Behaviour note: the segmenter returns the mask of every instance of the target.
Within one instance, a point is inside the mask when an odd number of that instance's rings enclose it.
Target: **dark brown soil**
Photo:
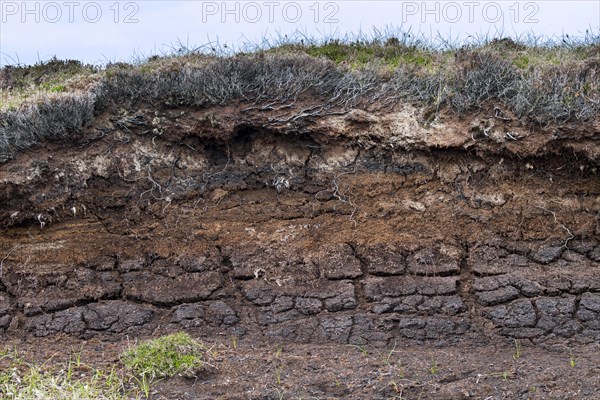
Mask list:
[[[194,378],[177,377],[152,384],[151,398],[188,400],[197,399],[294,399],[375,399],[380,400],[423,399],[599,399],[598,386],[600,382],[599,348],[597,344],[575,346],[573,348],[523,345],[518,353],[515,346],[504,340],[496,344],[473,345],[467,340],[452,346],[434,346],[430,344],[401,341],[385,347],[360,346],[331,343],[300,344],[294,343],[256,342],[241,338],[218,336],[205,341],[214,356],[209,366]],[[51,338],[14,339],[4,343],[24,351],[49,367],[55,362],[58,368],[76,357],[85,365],[110,371],[115,365],[119,365],[119,354],[134,342],[130,340],[106,337],[81,340],[60,334]]]
[[[408,399],[597,398],[600,327],[600,184],[597,161],[599,132],[595,127],[538,131],[515,125],[494,125],[481,115],[468,120],[445,119],[426,126],[412,107],[378,115],[359,111],[304,121],[281,122],[281,118],[236,110],[140,110],[102,115],[73,142],[45,143],[0,166],[0,334],[20,347],[42,345],[50,352],[59,352],[69,343],[85,343],[94,363],[113,357],[132,339],[184,330],[218,347],[220,355],[213,370],[194,381],[179,379],[161,383],[155,398],[277,399],[281,398]],[[523,345],[523,354],[515,360],[514,339]]]

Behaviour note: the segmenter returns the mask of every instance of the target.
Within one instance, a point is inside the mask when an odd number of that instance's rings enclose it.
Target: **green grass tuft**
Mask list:
[[[141,343],[123,353],[121,357],[122,361],[126,367],[130,368],[134,373],[144,379],[159,379],[172,377],[178,375],[189,377],[195,376],[200,370],[204,369],[206,360],[208,356],[208,349],[201,343],[193,339],[186,333],[180,332],[144,342]]]
[[[330,60],[337,64],[343,64],[347,65],[352,69],[362,68],[372,63],[377,62],[388,67],[395,68],[401,65],[423,67],[430,65],[434,60],[434,56],[431,52],[421,49],[416,46],[407,46],[392,38],[384,44],[377,42],[362,42],[346,43],[338,41],[333,41],[319,45],[311,45],[305,48],[299,47],[300,51],[305,53],[313,57],[322,57]]]

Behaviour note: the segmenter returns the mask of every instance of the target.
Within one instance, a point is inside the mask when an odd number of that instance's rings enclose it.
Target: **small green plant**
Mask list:
[[[394,342],[394,346],[393,347],[387,354],[384,360],[385,365],[390,366],[391,364],[391,359],[393,354],[394,354],[396,347],[396,342]]]
[[[283,348],[280,346],[278,346],[275,355],[276,358],[280,358],[281,354],[282,356]]]
[[[569,366],[570,364],[571,368],[575,368],[577,364],[577,363],[576,359],[571,350],[569,352]]]
[[[365,346],[355,345],[350,345],[348,346],[354,347],[360,351],[363,356],[368,356],[368,351]]]
[[[341,386],[341,382],[339,378],[340,377],[336,375],[335,380],[335,385],[336,387],[340,387]]]
[[[433,375],[437,374],[439,371],[439,367],[435,358],[432,356],[431,360],[431,364],[429,368],[429,372]]]
[[[405,371],[404,366],[403,366],[401,361],[400,360],[397,362],[396,369],[398,376],[402,379],[406,378],[405,377]]]
[[[50,90],[51,92],[56,93],[61,93],[66,91],[67,89],[65,85],[56,85],[50,88]]]
[[[121,358],[126,367],[130,368],[137,376],[151,380],[170,377],[177,375],[192,377],[205,367],[206,359],[210,354],[210,349],[208,349],[201,343],[195,340],[185,333],[181,332],[161,337],[156,339],[143,342],[123,353]]]
[[[513,354],[513,358],[516,360],[520,358],[522,354],[522,346],[520,340],[516,339],[514,339],[514,345],[515,349]]]
[[[402,400],[405,398],[401,396],[403,391],[402,388],[398,385],[396,381],[390,381],[389,384],[390,388],[398,395],[396,396],[394,396],[393,399]]]
[[[532,386],[529,390],[530,392],[535,394],[539,393],[539,389],[535,386]]]
[[[145,375],[143,375],[139,378],[135,376],[133,378],[135,382],[136,382],[138,386],[140,391],[142,392],[145,397],[145,398],[149,398],[150,394],[151,383]]]
[[[520,55],[516,57],[513,62],[517,67],[521,69],[525,69],[529,66],[530,62],[529,57],[526,55]]]
[[[282,383],[282,378],[281,369],[279,368],[277,368],[275,372],[276,382],[279,387]]]
[[[493,377],[497,377],[501,378],[505,381],[506,381],[513,378],[514,376],[514,371],[509,370],[505,370],[500,372],[495,372],[488,374]]]

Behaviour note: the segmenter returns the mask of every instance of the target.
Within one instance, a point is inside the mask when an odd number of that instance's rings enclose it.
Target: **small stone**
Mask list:
[[[403,200],[402,203],[406,208],[416,211],[422,212],[426,211],[426,207],[423,203],[409,200]]]

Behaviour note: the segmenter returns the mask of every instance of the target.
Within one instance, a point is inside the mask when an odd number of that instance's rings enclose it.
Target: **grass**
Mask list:
[[[504,371],[490,373],[489,376],[498,378],[502,378],[502,380],[507,381],[510,379],[514,379],[515,377],[515,371],[511,370],[502,370]]]
[[[338,40],[331,41],[322,45],[313,44],[305,48],[300,48],[299,50],[313,57],[323,57],[332,61],[337,64],[345,64],[349,65],[351,69],[355,69],[367,66],[375,60],[377,60],[383,65],[392,68],[396,68],[401,65],[421,67],[426,67],[432,64],[435,58],[433,53],[415,45],[407,45],[402,43],[396,38],[389,38],[384,44],[378,41],[370,42],[361,42],[345,43]]]
[[[571,350],[569,350],[569,364],[571,368],[575,368],[577,365],[577,360],[575,356],[573,354]]]
[[[70,60],[62,61],[54,59],[31,66],[4,67],[0,73],[0,164],[12,158],[19,152],[43,140],[74,139],[99,113],[116,108],[137,108],[143,106],[162,108],[192,107],[197,108],[243,103],[243,110],[267,111],[288,109],[294,114],[278,122],[289,123],[357,108],[384,110],[403,102],[410,102],[425,108],[431,119],[444,109],[461,116],[468,112],[477,112],[487,106],[502,106],[528,125],[537,126],[583,123],[597,117],[600,107],[600,34],[589,33],[583,38],[542,43],[505,39],[482,40],[479,44],[448,45],[444,48],[435,48],[424,42],[402,35],[365,39],[286,42],[271,48],[257,49],[252,52],[222,55],[194,50],[174,51],[172,55],[154,56],[135,64],[119,63],[110,64],[101,69]],[[311,101],[309,108],[299,104]]]
[[[114,369],[107,372],[87,366],[77,357],[71,359],[65,364],[60,365],[38,364],[27,362],[18,351],[3,348],[0,352],[0,398],[9,400],[28,400],[32,399],[41,400],[73,399],[90,400],[114,400],[137,399],[141,398],[138,390],[130,384],[126,376],[121,375]]]
[[[49,60],[29,66],[6,66],[0,70],[0,111],[14,110],[30,100],[34,101],[52,93],[60,93],[79,90],[86,87],[88,79],[100,70],[94,66],[84,64],[76,60],[59,60],[54,57]]]
[[[278,346],[276,350],[275,355],[276,358],[280,358],[283,352],[283,348],[280,346]]]
[[[439,367],[437,362],[433,355],[431,357],[431,363],[428,370],[432,375],[436,375],[439,371]]]
[[[281,368],[277,368],[275,372],[275,380],[278,386],[281,386],[282,382],[282,372]]]
[[[365,346],[350,344],[348,344],[348,346],[356,348],[363,356],[367,357],[369,354],[367,349]]]
[[[188,334],[181,332],[140,343],[122,354],[121,359],[125,366],[133,371],[135,375],[144,381],[168,378],[176,376],[194,377],[205,368],[206,362],[210,357],[210,351],[201,343],[192,338]]]
[[[522,348],[521,341],[517,339],[514,339],[514,350],[513,357],[516,361],[517,360],[521,357],[522,353]]]
[[[188,377],[194,376],[206,367],[206,362],[210,357],[210,351],[202,344],[184,333],[177,333],[141,343],[128,349],[121,355],[122,365],[116,365],[109,371],[94,368],[85,364],[82,360],[81,352],[73,353],[66,362],[49,360],[42,364],[27,361],[22,353],[9,348],[0,348],[0,398],[10,400],[68,400],[123,400],[146,399],[150,397],[153,384],[162,379],[180,375]]]

